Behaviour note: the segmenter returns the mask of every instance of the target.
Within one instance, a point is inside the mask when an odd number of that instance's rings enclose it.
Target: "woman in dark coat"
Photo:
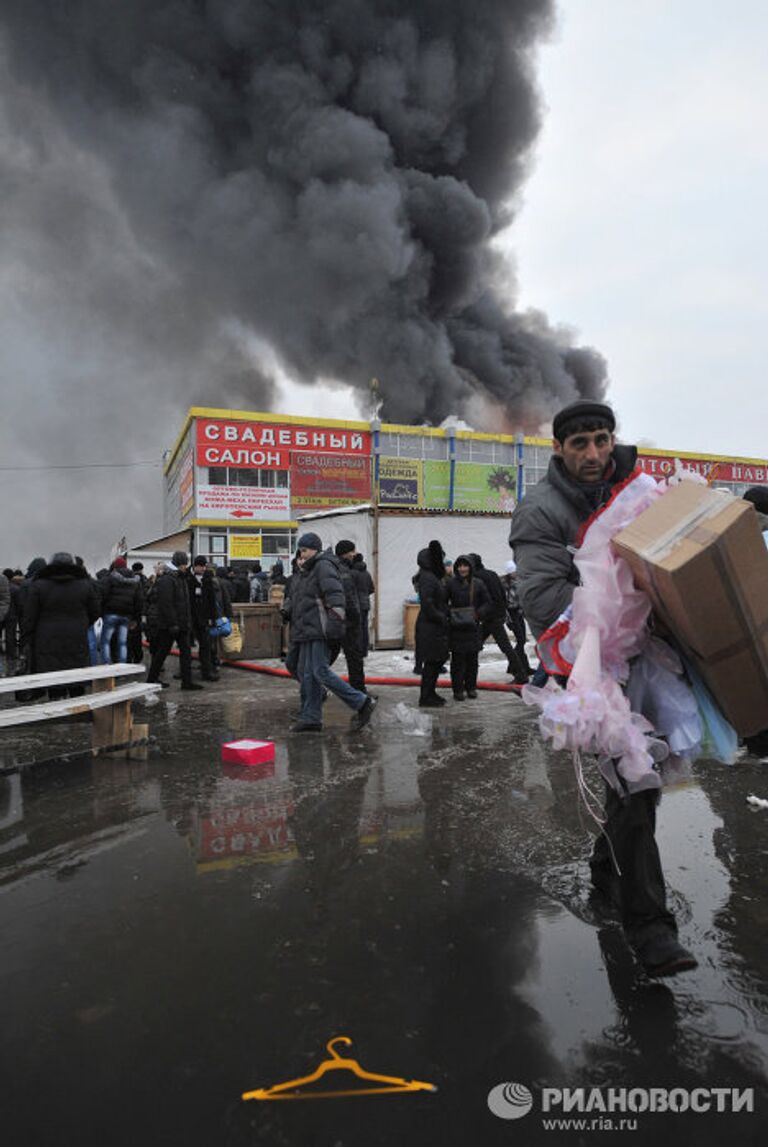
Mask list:
[[[88,628],[100,617],[100,603],[96,589],[83,566],[76,564],[70,553],[58,552],[44,568],[39,571],[30,585],[24,602],[23,625],[24,640],[30,648],[32,672],[41,673],[89,666]],[[84,693],[84,686],[58,686],[48,689],[51,699],[67,695],[74,696]]]
[[[451,679],[454,696],[457,701],[477,698],[476,688],[478,669],[478,657],[482,642],[479,623],[490,613],[492,603],[487,588],[479,578],[474,578],[472,564],[468,556],[460,555],[453,564],[454,575],[447,582],[448,599],[451,610],[450,647],[451,651]],[[456,616],[452,610],[471,610],[473,614],[471,621],[464,621]]]
[[[417,558],[418,572],[412,581],[420,599],[420,609],[415,626],[416,662],[423,665],[421,677],[420,707],[441,707],[446,701],[436,693],[436,685],[440,670],[449,654],[449,618],[447,592],[443,575],[444,550],[438,541],[430,541],[428,548],[420,551]]]

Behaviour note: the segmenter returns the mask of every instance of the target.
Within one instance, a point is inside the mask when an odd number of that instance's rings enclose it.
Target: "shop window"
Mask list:
[[[210,485],[226,485],[228,472],[226,467],[208,467],[208,481]]]
[[[262,545],[264,554],[276,555],[280,553],[289,553],[291,545],[289,533],[262,533]]]
[[[229,483],[231,486],[250,487],[258,487],[260,484],[260,471],[255,469],[242,468],[244,469],[230,468],[229,473]]]

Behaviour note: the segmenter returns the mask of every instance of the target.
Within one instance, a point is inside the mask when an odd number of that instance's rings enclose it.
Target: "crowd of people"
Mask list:
[[[478,654],[490,635],[507,658],[507,670],[516,684],[526,684],[532,675],[525,648],[526,626],[517,591],[517,576],[515,560],[508,560],[503,578],[483,565],[481,556],[475,553],[459,555],[453,562],[447,561],[440,541],[434,540],[419,552],[417,559],[418,570],[412,581],[421,603],[415,629],[415,666],[421,678],[419,707],[441,708],[447,701],[436,692],[438,679],[450,659],[450,675],[454,700],[461,701],[477,698]],[[512,645],[505,626],[512,630],[516,645]]]
[[[210,632],[217,619],[232,617],[233,603],[267,600],[271,586],[286,583],[282,563],[276,562],[268,575],[257,561],[250,569],[211,566],[204,557],[196,557],[190,567],[188,555],[178,550],[171,560],[158,562],[148,577],[140,560],[129,565],[122,555],[92,576],[81,558],[60,550],[48,560],[35,557],[26,570],[6,568],[0,576],[0,632],[4,673],[15,675],[41,673],[92,665],[143,661],[145,639],[151,656],[150,680],[158,680],[165,658],[174,642],[179,646],[182,689],[202,689],[191,676],[191,645],[197,645],[202,680],[218,680],[217,642]],[[53,698],[83,691],[80,686],[55,686],[47,692]],[[19,690],[18,701],[37,700],[40,690]]]

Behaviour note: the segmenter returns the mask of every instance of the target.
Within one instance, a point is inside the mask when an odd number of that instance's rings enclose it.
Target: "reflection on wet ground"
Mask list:
[[[693,785],[666,794],[659,815],[659,841],[683,939],[701,962],[698,971],[658,985],[639,976],[615,922],[594,915],[586,891],[587,830],[579,815],[569,760],[542,748],[532,715],[514,697],[493,695],[439,713],[428,736],[414,737],[391,715],[396,701],[415,702],[412,690],[383,690],[375,724],[361,733],[349,733],[346,714],[329,702],[325,735],[303,737],[285,733],[295,698],[290,684],[229,673],[219,686],[189,699],[173,691],[149,712],[156,741],[146,762],[73,759],[0,776],[0,1040],[11,1103],[3,1141],[12,1144],[482,1144],[586,1141],[581,1130],[545,1132],[536,1111],[514,1124],[490,1114],[488,1090],[506,1080],[530,1087],[755,1087],[754,1114],[640,1115],[632,1141],[662,1143],[695,1133],[700,1143],[757,1142],[765,1137],[768,989],[765,816],[748,810],[747,792],[765,793],[768,767],[747,759],[731,770],[704,762]],[[304,1074],[318,1065],[332,1035],[350,1035],[353,1055],[371,1070],[434,1082],[438,1093],[277,1104],[241,1103],[241,1092]],[[0,748],[5,765],[77,750],[88,731],[60,726],[26,731]],[[276,740],[276,764],[248,770],[219,763],[219,743],[247,734]]]

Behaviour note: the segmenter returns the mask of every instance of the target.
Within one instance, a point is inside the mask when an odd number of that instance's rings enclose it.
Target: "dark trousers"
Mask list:
[[[179,650],[181,679],[183,684],[191,684],[191,654],[190,631],[186,629],[181,629],[174,633],[167,629],[161,629],[157,631],[155,648],[147,678],[147,682],[156,682],[162,669],[165,659],[175,642]]]
[[[201,671],[203,678],[210,678],[213,672],[211,644],[212,640],[210,636],[208,624],[203,622],[193,622],[193,633],[198,646],[198,652]]]
[[[451,654],[450,670],[452,686],[454,694],[466,691],[472,691],[476,689],[478,670],[478,652],[470,650],[453,650]]]
[[[13,660],[17,659],[19,653],[18,634],[18,623],[15,616],[10,619],[6,619],[2,627],[4,638],[4,647],[6,658]]]
[[[48,700],[53,701],[68,698],[73,698],[83,696],[86,691],[83,685],[64,685],[60,686],[51,686],[48,690]],[[41,693],[46,691],[40,690]]]
[[[370,650],[369,625],[369,610],[361,612],[361,650],[363,658],[367,657]]]
[[[424,661],[421,676],[420,700],[433,699],[436,695],[436,686],[440,671],[442,667],[442,662],[438,662]]]
[[[677,930],[674,915],[667,909],[665,883],[658,849],[655,839],[655,821],[658,790],[649,790],[620,796],[611,785],[606,785],[606,822],[603,833],[596,841],[590,863],[594,885],[605,891],[617,886],[622,921],[627,938],[635,948],[662,932]],[[610,840],[621,874],[617,877],[606,835]]]
[[[366,694],[364,670],[364,656],[362,652],[360,632],[354,634],[347,636],[343,642],[332,641],[328,642],[329,656],[329,665],[333,664],[342,650],[346,659],[349,682],[352,687]]]
[[[483,643],[491,634],[498,646],[507,657],[509,664],[513,668],[515,678],[526,676],[523,666],[508,637],[503,618],[491,618],[482,622],[481,630]]]
[[[128,655],[129,662],[140,664],[143,660],[142,631],[142,624],[139,620],[133,628],[129,628],[127,641]]]
[[[508,614],[508,622],[513,634],[515,641],[515,650],[526,673],[530,673],[530,667],[525,649],[526,640],[527,634],[525,621],[522,612],[518,611]]]

